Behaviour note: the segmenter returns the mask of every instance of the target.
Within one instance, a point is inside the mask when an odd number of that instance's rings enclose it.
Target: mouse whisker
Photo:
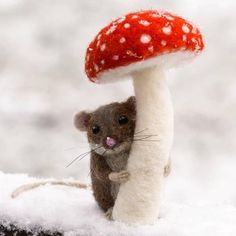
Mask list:
[[[153,136],[152,135],[149,135],[145,136],[140,136],[142,137],[138,136],[134,136],[134,139],[138,139],[143,140],[148,139],[149,141],[149,138],[153,138]]]
[[[88,147],[88,145],[84,144],[85,145],[80,145],[66,148],[62,151],[68,151],[79,148],[84,147]]]
[[[66,167],[67,168],[73,164],[73,163],[79,159],[80,160],[79,158],[84,156],[84,157],[90,153],[90,151],[82,154],[81,154],[71,161]]]
[[[149,137],[160,136],[158,135],[134,135],[134,137],[141,137],[139,138],[145,137]]]
[[[91,168],[88,174],[88,176],[92,174],[95,170]],[[106,149],[102,154],[102,157],[107,151]]]
[[[71,165],[76,161],[79,159],[79,161],[83,159],[84,157],[98,149],[102,147],[102,145],[100,146],[95,148],[87,152],[81,154],[71,161],[66,167],[67,168]]]
[[[82,156],[82,157],[77,160],[79,161],[81,160],[91,153],[93,152],[91,151],[83,155]]]
[[[135,133],[134,135],[141,133],[149,129],[147,128],[144,129]]]
[[[136,140],[132,140],[134,141],[138,141],[151,142],[160,142],[160,140],[148,140],[142,139],[138,139]]]
[[[150,135],[151,136],[141,137],[139,138],[138,136],[138,140],[135,136],[133,140],[134,141],[161,141],[159,140],[150,140],[149,138],[153,137]]]
[[[136,140],[140,140],[138,139],[142,140],[147,139],[151,137],[151,135],[147,135],[143,136],[133,136],[133,138],[128,138],[123,141],[125,142],[128,141],[126,142],[131,142]]]

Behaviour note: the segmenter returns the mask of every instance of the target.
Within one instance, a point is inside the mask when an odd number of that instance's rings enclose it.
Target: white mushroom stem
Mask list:
[[[131,178],[125,183],[121,185],[113,210],[113,219],[130,224],[152,224],[156,222],[159,215],[164,176],[163,177],[164,168],[168,161],[172,144],[173,132],[173,112],[171,98],[163,70],[159,68],[155,67],[136,72],[133,76],[135,93],[137,104],[136,133],[145,129],[146,131],[138,134],[143,134],[158,135],[151,138],[160,141],[137,141],[133,142],[131,151],[127,166]]]

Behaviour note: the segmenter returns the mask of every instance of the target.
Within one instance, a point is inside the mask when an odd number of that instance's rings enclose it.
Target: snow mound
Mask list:
[[[232,236],[236,234],[236,209],[233,205],[222,204],[218,205],[214,204],[197,205],[179,204],[172,202],[167,202],[163,204],[160,218],[156,224],[157,225],[149,226],[129,227],[122,223],[107,221],[102,212],[97,206],[93,198],[91,190],[80,189],[58,186],[43,186],[28,192],[24,193],[15,199],[11,199],[11,192],[20,185],[42,180],[31,178],[26,175],[6,174],[0,172],[0,223],[6,227],[10,226],[12,223],[23,230],[30,230],[39,228],[48,231],[58,231],[68,236],[77,235],[130,235],[157,235],[162,236],[197,235]]]
[[[10,194],[20,185],[37,181],[41,181],[41,179],[31,178],[26,175],[18,174],[5,174],[0,171],[0,224],[6,227],[10,226],[12,223],[21,229],[26,230],[30,230],[40,228],[45,230],[62,232],[65,236],[82,235],[94,235],[99,236],[114,235],[138,235],[179,236],[196,235],[233,236],[236,232],[236,207],[232,205],[222,204],[208,204],[200,205],[178,204],[174,202],[169,202],[163,203],[161,215],[156,225],[150,226],[129,227],[122,223],[108,221],[102,212],[97,206],[93,198],[91,190],[80,189],[58,186],[43,186],[28,192],[24,193],[15,199],[11,199]]]

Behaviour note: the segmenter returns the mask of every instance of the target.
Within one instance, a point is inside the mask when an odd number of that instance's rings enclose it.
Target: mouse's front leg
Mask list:
[[[108,176],[109,179],[114,182],[121,183],[126,182],[129,178],[129,172],[125,170],[118,172],[111,172]]]
[[[113,207],[110,208],[106,211],[105,216],[108,220],[113,220],[112,215],[112,213]]]

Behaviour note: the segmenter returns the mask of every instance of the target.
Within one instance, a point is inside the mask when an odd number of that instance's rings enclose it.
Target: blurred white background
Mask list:
[[[236,172],[236,124],[236,81],[235,77],[236,69],[236,2],[232,0],[197,0],[98,0],[59,0],[55,1],[43,0],[0,0],[0,170],[9,173],[28,173],[32,176],[52,177],[63,178],[71,176],[83,180],[88,180],[89,156],[67,168],[64,168],[72,159],[88,149],[85,135],[75,130],[72,123],[73,115],[78,111],[86,109],[91,110],[101,105],[114,101],[121,101],[133,94],[132,83],[128,82],[110,85],[95,85],[87,81],[83,68],[85,50],[88,44],[102,27],[113,19],[129,12],[144,9],[161,9],[168,10],[189,19],[198,25],[204,34],[206,43],[206,49],[204,53],[189,65],[168,72],[170,88],[173,98],[175,113],[175,137],[172,155],[173,165],[173,171],[167,186],[168,199],[174,198],[178,201],[200,202],[209,198],[215,201],[228,202],[236,205],[236,192],[235,188]]]

